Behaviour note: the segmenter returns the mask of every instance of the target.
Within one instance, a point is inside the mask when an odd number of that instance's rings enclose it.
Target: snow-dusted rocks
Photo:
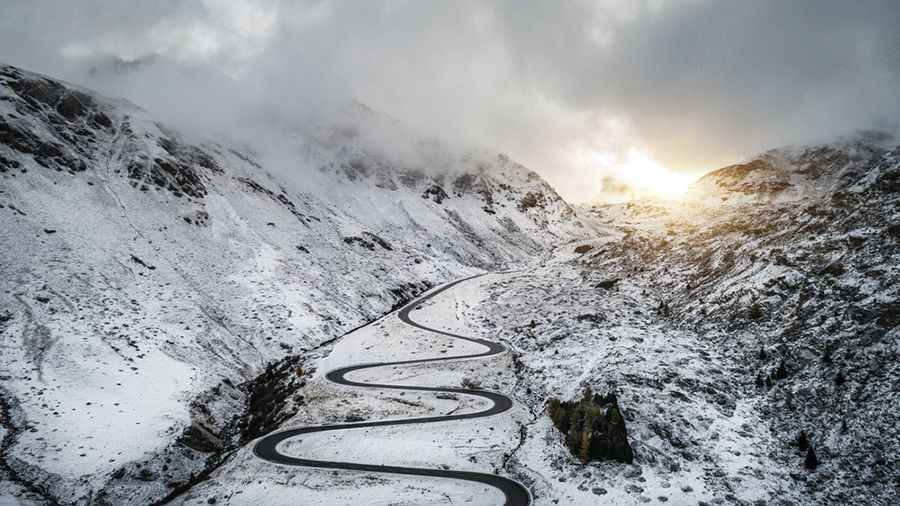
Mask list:
[[[900,218],[900,149],[886,136],[869,133],[830,144],[773,150],[749,163],[713,172],[701,179],[691,193],[694,198],[678,204],[646,201],[614,206],[596,206],[579,214],[597,221],[593,226],[615,233],[584,256],[583,263],[630,278],[659,303],[672,308],[672,327],[696,332],[719,353],[741,364],[742,371],[729,382],[746,390],[747,402],[760,402],[754,411],[770,422],[780,450],[771,456],[793,471],[795,488],[809,494],[804,500],[813,503],[894,503],[900,495],[893,470],[900,466],[898,370],[898,304],[900,300],[900,262],[897,231]],[[803,469],[805,452],[795,444],[801,430],[808,435],[820,463],[814,473]],[[777,181],[789,182],[776,192]]]
[[[439,282],[478,272],[497,271],[424,304],[417,317],[450,331],[504,340],[514,352],[481,362],[466,361],[358,371],[370,380],[490,388],[518,401],[509,413],[475,422],[320,434],[289,441],[283,449],[307,456],[490,472],[516,478],[529,487],[536,504],[896,503],[898,496],[900,401],[897,396],[900,255],[900,150],[888,138],[870,133],[824,145],[774,150],[702,177],[681,204],[646,200],[574,211],[536,175],[504,156],[455,150],[407,132],[397,122],[354,103],[332,124],[279,125],[258,150],[224,136],[196,136],[162,124],[137,106],[4,65],[0,70],[0,431],[0,500],[73,503],[269,503],[345,504],[365,500],[389,502],[497,502],[496,490],[458,482],[280,467],[255,458],[247,442],[277,427],[479,410],[479,400],[450,395],[356,390],[326,382],[326,371],[352,363],[464,351],[466,345],[413,331],[391,316],[337,339]],[[597,393],[615,392],[634,452],[634,463],[582,463],[571,455],[544,410],[547,398],[574,399],[589,385]],[[807,464],[811,447],[818,465]]]
[[[254,379],[284,357],[301,354],[386,311],[431,285],[467,273],[513,265],[543,254],[560,238],[583,233],[568,205],[534,173],[500,155],[459,154],[413,138],[408,144],[424,146],[409,163],[371,149],[361,139],[340,129],[295,131],[280,141],[298,157],[287,167],[238,144],[184,134],[162,124],[136,106],[9,66],[0,67],[0,292],[4,413],[6,478],[32,484],[35,492],[68,503],[99,501],[143,503],[161,499],[216,462],[220,452],[236,446],[246,425]],[[362,111],[363,121],[380,122],[375,113]]]

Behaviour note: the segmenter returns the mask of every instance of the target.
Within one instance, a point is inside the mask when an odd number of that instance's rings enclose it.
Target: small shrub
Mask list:
[[[754,302],[750,307],[748,312],[750,320],[758,320],[763,317],[763,313],[762,308],[760,304]]]
[[[845,383],[846,379],[842,371],[838,371],[834,379],[836,386],[840,387],[841,386]]]
[[[656,311],[659,316],[663,318],[669,318],[672,314],[672,310],[670,305],[665,301],[660,301]]]
[[[585,245],[581,245],[576,247],[574,251],[577,254],[584,254],[592,250],[594,246],[586,244]]]
[[[477,380],[472,378],[466,377],[460,382],[463,388],[478,390],[481,389],[481,383]]]
[[[786,364],[783,358],[779,364],[772,377],[776,380],[782,380],[788,378],[788,373]]]

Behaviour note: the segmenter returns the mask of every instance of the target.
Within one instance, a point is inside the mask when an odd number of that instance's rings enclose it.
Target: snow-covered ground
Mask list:
[[[694,505],[699,501],[774,501],[791,497],[788,471],[767,457],[774,442],[759,411],[752,409],[754,401],[740,386],[741,365],[727,360],[697,334],[672,327],[656,315],[656,304],[646,287],[621,278],[613,287],[602,288],[614,275],[597,268],[584,268],[571,262],[556,262],[497,279],[489,288],[484,303],[477,305],[484,325],[512,343],[520,362],[516,394],[537,416],[527,430],[525,443],[507,467],[530,483],[538,504],[597,504],[599,493],[611,504],[669,503]],[[583,465],[570,455],[542,408],[547,398],[576,399],[587,385],[597,393],[615,392],[628,425],[629,439],[635,453],[635,464],[602,463]]]
[[[696,184],[684,202],[639,201],[621,205],[598,206],[578,212],[583,218],[616,232],[617,239],[593,241],[581,261],[587,271],[607,271],[609,277],[625,278],[645,289],[655,307],[666,306],[670,327],[697,332],[708,346],[744,370],[732,380],[759,399],[752,408],[768,422],[776,443],[770,457],[790,469],[794,487],[812,504],[896,504],[900,493],[895,471],[900,464],[900,398],[897,387],[900,371],[896,348],[900,331],[900,250],[897,246],[900,236],[900,146],[888,135],[866,132],[828,144],[772,150],[741,164],[709,173]],[[814,469],[805,468],[805,457],[812,450],[820,464]],[[804,433],[807,447],[800,443]]]
[[[571,209],[537,175],[500,154],[457,153],[396,131],[391,135],[420,150],[410,162],[374,150],[358,136],[341,129],[285,132],[277,141],[295,158],[275,160],[240,145],[178,133],[136,106],[4,65],[0,70],[0,260],[0,392],[4,405],[3,461],[11,467],[0,474],[34,486],[38,492],[62,502],[84,502],[99,496],[110,502],[151,502],[167,495],[213,465],[245,436],[254,381],[280,360],[305,354],[437,283],[487,269],[523,263],[545,254],[560,238],[583,233]],[[351,119],[388,127],[376,112],[356,108]],[[256,406],[259,415],[282,406]]]
[[[352,364],[469,354],[484,351],[483,346],[413,328],[391,315],[339,339],[330,354],[316,363],[316,372],[303,390],[308,402],[297,416],[281,427],[286,428],[347,421],[380,420],[480,411],[486,407],[485,401],[462,395],[349,387],[332,384],[324,377],[328,371]],[[211,497],[224,504],[246,504],[263,495],[269,504],[293,504],[301,498],[304,504],[346,504],[356,502],[379,504],[502,504],[503,494],[494,489],[452,480],[409,478],[353,472],[319,470],[280,466],[259,461],[249,444],[230,462],[178,501],[187,504],[205,504]],[[504,458],[518,443],[519,428],[530,416],[519,406],[506,414],[480,419],[317,433],[283,443],[282,452],[313,459],[492,472],[501,467]],[[465,381],[479,383],[483,388],[510,393],[515,382],[510,354],[484,359],[465,359],[448,363],[382,367],[355,373],[348,379],[386,384],[460,387]],[[417,323],[472,337],[485,337],[466,315],[474,300],[479,300],[483,285],[471,280],[428,301],[412,313]]]
[[[283,446],[284,453],[311,458],[422,467],[439,467],[497,473],[520,479],[531,488],[536,504],[641,504],[648,503],[695,504],[699,501],[780,501],[794,497],[787,471],[767,457],[773,441],[752,397],[746,397],[732,378],[740,368],[717,355],[693,333],[670,329],[656,320],[639,288],[624,283],[615,290],[597,289],[574,262],[558,261],[513,273],[489,275],[460,284],[413,313],[417,321],[463,335],[508,340],[516,354],[480,360],[367,369],[365,381],[436,386],[459,386],[464,379],[512,396],[519,404],[509,413],[486,419],[374,429],[360,429],[314,434]],[[317,362],[315,376],[304,389],[309,405],[283,428],[355,420],[373,420],[474,411],[481,407],[464,398],[437,398],[429,393],[384,391],[336,386],[324,379],[326,371],[355,363],[469,353],[477,348],[407,326],[393,315],[340,339],[328,356]],[[248,446],[209,479],[179,500],[187,504],[202,504],[212,498],[224,504],[246,504],[262,494],[277,505],[300,499],[311,504],[347,504],[381,497],[386,486],[395,492],[383,504],[502,504],[502,497],[487,496],[451,480],[427,480],[286,467],[259,462]],[[584,465],[571,456],[542,408],[547,396],[575,398],[587,384],[597,391],[615,390],[625,413],[636,458],[635,464],[599,463]],[[588,309],[603,320],[579,319]]]
[[[0,503],[145,504],[168,498],[180,503],[283,504],[494,504],[498,492],[458,481],[284,467],[254,458],[248,440],[280,427],[477,411],[481,400],[460,396],[342,387],[324,380],[329,369],[356,363],[472,352],[477,346],[408,327],[393,314],[339,338],[438,283],[477,273],[492,272],[439,295],[414,312],[416,320],[460,334],[505,341],[512,352],[487,359],[369,369],[354,374],[369,381],[454,386],[476,383],[517,400],[515,410],[487,419],[313,434],[285,444],[285,452],[316,458],[491,472],[518,479],[530,488],[536,504],[893,504],[899,496],[895,470],[900,463],[897,337],[899,332],[900,150],[873,136],[827,145],[775,150],[701,178],[683,203],[641,201],[574,211],[535,174],[502,155],[454,152],[433,141],[416,138],[379,114],[354,105],[345,117],[360,128],[301,126],[273,137],[289,157],[273,158],[238,143],[177,133],[135,106],[3,65],[0,88]],[[543,409],[548,398],[575,399],[588,385],[596,393],[616,393],[635,455],[634,464],[581,463],[570,454]],[[797,438],[803,430],[821,460],[817,470],[804,469]],[[364,132],[387,129],[404,149],[373,149]]]

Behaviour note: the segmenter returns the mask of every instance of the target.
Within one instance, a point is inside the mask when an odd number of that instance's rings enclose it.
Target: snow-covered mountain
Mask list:
[[[792,500],[813,503],[893,504],[899,496],[895,470],[900,466],[900,411],[898,346],[900,333],[900,148],[890,136],[870,132],[828,144],[776,149],[746,162],[709,173],[695,184],[685,202],[675,204],[645,200],[622,205],[585,207],[579,214],[608,235],[580,260],[586,267],[639,284],[656,305],[655,312],[669,327],[698,333],[735,364],[730,370],[719,364],[708,366],[724,372],[723,380],[742,387],[746,398],[762,401],[757,413],[769,422],[778,444],[771,454],[773,464],[795,469],[791,479],[805,495]],[[821,463],[814,473],[802,468],[807,449],[799,442],[801,431]]]
[[[891,148],[895,140],[891,135],[876,131],[862,131],[827,144],[788,147],[770,150],[744,163],[728,166],[708,173],[691,186],[688,196],[689,200],[712,199],[713,203],[723,202],[732,205],[753,201],[760,202],[781,202],[820,198],[851,187],[871,183],[865,177],[879,177],[879,169],[890,168],[893,157]]]
[[[330,458],[501,474],[524,483],[536,504],[757,504],[896,504],[900,463],[900,359],[900,147],[887,135],[868,132],[826,144],[776,149],[703,176],[680,203],[653,200],[571,209],[540,177],[502,155],[458,150],[408,131],[398,121],[351,103],[326,120],[273,123],[249,142],[222,135],[199,136],[166,125],[133,104],[5,65],[0,68],[0,435],[0,501],[13,496],[27,504],[259,503],[295,504],[300,490],[311,505],[358,502],[360,497],[391,502],[496,499],[496,493],[461,481],[333,472],[275,465],[256,458],[248,442],[276,428],[454,413],[478,408],[466,397],[344,388],[327,380],[326,371],[363,361],[432,356],[476,347],[387,318],[348,334],[438,282],[486,271],[495,273],[463,283],[414,310],[435,329],[504,341],[512,352],[483,360],[368,370],[368,380],[438,385],[483,385],[515,400],[509,413],[464,424],[392,427],[291,440],[286,449]],[[615,393],[635,462],[581,462],[544,410],[548,399],[575,400],[589,387],[594,393]]]
[[[185,134],[163,124],[133,104],[9,66],[0,69],[0,362],[3,433],[1,479],[21,495],[64,503],[147,503],[162,499],[218,463],[231,448],[273,426],[294,402],[293,391],[276,385],[273,371],[298,370],[291,381],[303,382],[306,355],[350,329],[379,316],[433,284],[469,273],[507,268],[547,254],[552,246],[586,234],[572,210],[539,176],[502,155],[456,152],[430,140],[412,138],[391,120],[355,105],[339,125],[295,129],[271,141],[297,155],[288,162],[266,157],[239,143]],[[353,123],[389,136],[403,136],[406,154],[396,156],[373,149]]]

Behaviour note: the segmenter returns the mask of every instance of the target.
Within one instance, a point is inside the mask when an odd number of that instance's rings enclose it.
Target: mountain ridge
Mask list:
[[[454,153],[431,147],[412,164],[400,166],[337,129],[327,145],[301,132],[281,140],[289,153],[307,153],[300,173],[244,148],[180,133],[134,105],[9,66],[0,67],[0,207],[4,222],[0,262],[4,267],[0,332],[9,346],[1,363],[7,410],[3,455],[9,469],[53,500],[81,504],[97,494],[140,502],[157,501],[201,471],[240,438],[233,424],[253,402],[253,393],[234,387],[259,377],[286,357],[302,354],[360,324],[373,319],[427,287],[461,275],[523,263],[584,231],[570,207],[540,177],[505,157]],[[170,461],[149,480],[141,461]],[[123,416],[130,418],[129,429],[110,424]]]

